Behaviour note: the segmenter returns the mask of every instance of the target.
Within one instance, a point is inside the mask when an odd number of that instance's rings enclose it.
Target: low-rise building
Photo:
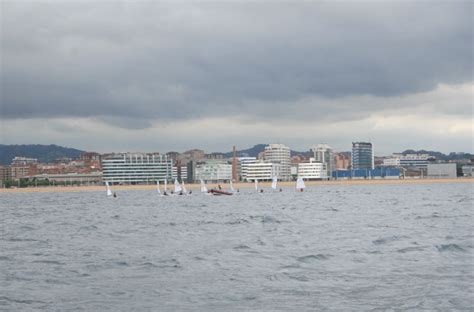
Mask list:
[[[474,166],[474,165],[463,165],[462,168],[462,172],[463,176],[467,177],[471,177],[473,176]]]
[[[456,178],[457,176],[457,168],[456,163],[436,163],[434,164],[428,164],[427,167],[427,174],[428,178]]]
[[[282,174],[282,165],[278,163],[258,162],[247,164],[245,180],[248,181],[253,181],[257,180],[262,181],[271,181],[273,177],[281,178]]]
[[[241,157],[237,158],[237,174],[239,178],[239,180],[246,180],[247,178],[248,165],[251,164],[256,163],[257,161],[256,157]]]
[[[198,181],[202,179],[207,182],[224,182],[232,180],[232,165],[224,161],[212,160],[196,164],[195,173],[195,179]]]
[[[383,166],[398,167],[407,167],[426,168],[432,158],[429,154],[405,154],[407,155],[399,154],[393,154],[393,156],[383,159]]]
[[[16,157],[13,158],[11,164],[13,166],[27,166],[32,164],[36,164],[38,163],[38,159],[34,158],[32,158],[16,156]]]
[[[328,177],[326,169],[325,163],[318,161],[317,162],[314,158],[310,158],[310,161],[305,163],[299,163],[297,167],[297,176],[298,178],[302,178],[305,180],[316,180],[327,179]]]

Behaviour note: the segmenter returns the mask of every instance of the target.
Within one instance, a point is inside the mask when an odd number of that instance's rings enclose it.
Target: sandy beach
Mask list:
[[[390,185],[403,184],[419,184],[442,183],[474,183],[474,178],[459,178],[455,179],[389,179],[359,180],[346,180],[324,181],[305,181],[306,186],[320,186],[322,187],[334,185],[377,185],[386,184]],[[70,192],[93,191],[105,191],[105,186],[95,185],[93,186],[71,186],[37,187],[0,189],[0,193],[15,193],[38,192]],[[122,190],[155,190],[157,185],[151,184],[149,185],[113,185],[112,190],[118,192]],[[254,188],[254,182],[249,183],[239,182],[241,183],[234,183],[234,189]],[[200,189],[200,184],[186,184],[187,189],[195,191]],[[295,182],[279,182],[279,187],[295,187]],[[259,188],[270,188],[272,182],[259,182]],[[217,187],[218,184],[212,184],[206,184],[209,189]],[[229,185],[220,183],[225,190]],[[172,187],[171,183],[168,187]]]

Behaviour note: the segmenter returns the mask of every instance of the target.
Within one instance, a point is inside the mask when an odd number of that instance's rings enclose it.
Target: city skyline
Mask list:
[[[387,155],[407,149],[423,149],[444,152],[473,152],[473,115],[472,2],[463,1],[435,3],[417,2],[364,3],[360,2],[315,3],[229,3],[221,4],[101,2],[97,3],[23,2],[2,1],[0,139],[2,144],[55,144],[100,152],[123,151],[185,151],[195,147],[214,152],[228,152],[233,145],[243,149],[259,143],[282,143],[296,150],[305,151],[314,144],[327,143],[336,151],[349,151],[353,141],[373,142],[376,155]]]

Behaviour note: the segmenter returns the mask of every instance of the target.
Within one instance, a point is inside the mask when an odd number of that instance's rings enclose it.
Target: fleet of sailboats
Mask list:
[[[201,193],[209,194],[213,191],[216,191],[220,193],[225,193],[230,195],[236,192],[233,186],[233,182],[229,181],[230,192],[220,191],[220,185],[219,187],[219,191],[215,190],[209,191],[204,180],[200,179],[200,189]],[[179,195],[184,195],[188,193],[183,180],[180,184],[176,178],[174,181],[174,194]],[[160,182],[158,179],[156,182],[156,186],[157,194],[161,196],[168,195],[167,183],[167,179],[164,179],[163,188],[163,194],[160,189]],[[303,178],[299,177],[296,182],[296,190],[303,191],[306,187],[305,183]],[[110,184],[107,180],[105,183],[106,187],[106,193],[108,197],[112,196],[117,197],[111,190]],[[274,191],[277,189],[278,179],[275,175],[272,179],[271,187]],[[258,179],[254,179],[254,184],[255,190],[258,191]],[[280,188],[280,193],[282,190]]]

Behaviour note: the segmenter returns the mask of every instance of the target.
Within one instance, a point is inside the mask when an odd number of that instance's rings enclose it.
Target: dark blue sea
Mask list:
[[[261,195],[249,188],[234,196],[208,196],[196,193],[190,196],[159,197],[154,191],[119,191],[116,199],[106,197],[105,192],[39,193],[0,193],[0,310],[13,311],[249,311],[349,311],[424,310],[433,311],[474,310],[474,191],[472,183],[437,184],[375,185],[345,185],[313,186],[300,193],[288,188],[281,193],[273,193],[267,190]]]

